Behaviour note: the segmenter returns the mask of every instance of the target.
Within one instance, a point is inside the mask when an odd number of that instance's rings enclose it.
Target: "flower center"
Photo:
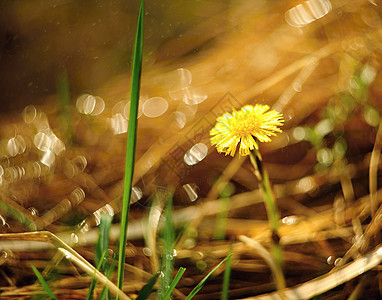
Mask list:
[[[233,135],[240,137],[252,135],[252,133],[260,128],[260,126],[258,118],[254,117],[255,116],[250,117],[247,115],[243,115],[245,116],[238,116],[236,120],[231,124],[231,130]]]

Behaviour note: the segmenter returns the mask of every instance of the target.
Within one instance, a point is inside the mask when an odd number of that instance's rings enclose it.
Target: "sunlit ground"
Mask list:
[[[238,1],[207,1],[146,3],[144,53],[135,169],[133,183],[123,292],[133,299],[160,267],[164,245],[162,232],[166,195],[173,194],[173,219],[176,236],[173,255],[174,275],[181,266],[187,269],[173,293],[175,299],[184,299],[205,275],[229,254],[232,245],[232,265],[228,299],[348,299],[381,299],[382,280],[379,264],[382,260],[381,236],[382,196],[379,173],[381,142],[382,81],[381,68],[382,34],[381,3],[372,0]],[[0,232],[4,234],[50,231],[93,265],[101,215],[105,213],[113,216],[110,238],[110,257],[117,252],[130,98],[130,61],[138,4],[118,1],[102,6],[97,2],[56,1],[56,6],[41,1],[33,6],[25,0],[15,4],[9,1],[2,5],[3,38],[1,84],[4,93],[0,132]],[[85,299],[92,277],[70,257],[61,254],[64,247],[50,236],[24,234],[10,241],[5,234],[0,236],[0,299],[29,299],[45,293],[32,270],[31,264],[41,271],[58,299]],[[272,142],[259,144],[264,168],[268,171],[280,215],[279,242],[283,249],[283,271],[287,288],[277,295],[272,272],[272,236],[257,178],[249,158],[219,154],[211,144],[209,132],[221,114],[255,103],[266,104],[284,115],[283,132],[272,138]],[[224,265],[212,277],[194,299],[221,299]],[[99,283],[95,290],[97,300],[104,286]],[[64,102],[70,90],[70,105]],[[111,280],[116,283],[116,271]],[[156,286],[151,297],[156,298]]]

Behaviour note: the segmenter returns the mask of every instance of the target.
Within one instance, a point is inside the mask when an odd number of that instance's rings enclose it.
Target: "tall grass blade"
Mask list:
[[[218,265],[205,276],[199,283],[190,293],[186,298],[186,300],[189,300],[193,298],[203,287],[208,280],[219,267],[227,260],[233,255],[231,254],[229,254],[226,258],[221,261]]]
[[[180,268],[177,273],[174,279],[170,285],[163,299],[165,300],[169,298],[171,295],[174,289],[178,283],[182,276],[186,270],[185,268],[181,267]]]
[[[109,243],[109,232],[113,217],[111,215],[103,213],[101,215],[99,229],[100,230],[95,250],[95,255],[96,269],[104,273],[106,272],[108,265],[107,255],[108,251]],[[86,300],[93,299],[93,292],[95,287],[96,281],[95,277],[94,277],[91,284],[87,295]]]
[[[148,299],[148,298],[152,292],[154,286],[160,274],[160,272],[157,272],[143,287],[140,291],[136,300],[144,300]]]
[[[229,298],[229,288],[231,269],[231,264],[232,248],[232,244],[231,242],[230,247],[229,254],[227,258],[227,261],[224,273],[223,281],[223,285],[222,292],[221,300],[228,300]]]
[[[163,232],[163,236],[164,250],[162,256],[162,263],[161,270],[163,274],[161,277],[160,286],[158,293],[158,299],[163,299],[170,285],[173,280],[172,274],[174,266],[173,250],[175,238],[174,227],[172,217],[172,197],[167,196],[167,199],[165,211],[165,223]]]
[[[111,263],[105,275],[109,280],[111,279],[115,269],[116,263],[116,259],[115,255],[114,255]],[[109,290],[107,286],[104,286],[104,289],[103,289],[99,299],[102,300],[106,298],[106,296],[108,300],[110,297],[109,293],[108,292]]]
[[[56,85],[57,95],[60,101],[59,114],[62,127],[62,131],[66,134],[65,138],[67,144],[73,144],[73,127],[71,114],[70,107],[71,107],[70,102],[70,93],[68,77],[66,70],[58,77]]]
[[[95,261],[97,266],[100,262],[102,262],[100,270],[104,272],[108,269],[107,263],[107,259],[102,258],[102,255],[105,251],[108,252],[109,244],[109,234],[112,221],[113,217],[111,215],[103,213],[101,216],[100,222],[99,229],[100,230],[98,239],[95,250]]]
[[[54,300],[58,300],[57,299],[53,293],[45,280],[41,274],[37,269],[35,266],[31,265],[32,268],[34,272],[40,283],[50,298]]]
[[[142,0],[139,11],[137,25],[136,35],[133,58],[133,64],[131,88],[131,96],[127,143],[126,160],[124,182],[124,189],[122,210],[119,249],[118,274],[117,287],[122,289],[124,274],[125,253],[126,249],[128,219],[133,175],[136,143],[137,127],[137,120],[138,106],[140,86],[140,82],[142,63],[143,35],[144,0]]]
[[[86,297],[85,300],[88,300],[93,299],[93,295],[94,289],[96,285],[96,277],[94,276],[90,286]],[[99,261],[99,262],[96,266],[97,270],[100,270],[103,260],[107,252],[108,251],[104,251],[102,255],[102,257]]]

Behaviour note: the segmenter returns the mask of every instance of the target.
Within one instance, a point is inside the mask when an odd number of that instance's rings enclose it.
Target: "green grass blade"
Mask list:
[[[73,141],[73,127],[71,113],[70,109],[71,105],[70,104],[70,96],[69,83],[66,71],[65,71],[58,77],[56,87],[57,91],[57,95],[59,99],[60,103],[59,114],[62,127],[62,131],[66,134],[65,138],[67,143],[71,144]]]
[[[103,259],[101,259],[102,255],[106,250],[107,253],[109,246],[109,234],[112,221],[113,217],[111,215],[103,213],[101,216],[99,228],[99,235],[97,243],[95,250],[95,261],[97,266],[101,260],[103,262],[101,265],[101,271],[104,272],[107,268],[107,260]]]
[[[144,300],[148,299],[148,298],[152,292],[154,286],[160,274],[160,272],[157,272],[143,287],[140,291],[136,300]]]
[[[88,300],[93,299],[93,295],[94,289],[96,285],[96,279],[94,276],[93,279],[89,288],[88,293],[85,300]],[[100,270],[103,260],[106,255],[107,251],[104,251],[102,255],[99,260],[99,262],[96,266],[97,270]]]
[[[220,262],[217,266],[204,277],[199,283],[190,293],[186,298],[186,300],[189,300],[193,298],[203,287],[208,280],[219,267],[228,259],[233,255],[231,254],[229,254],[225,259]]]
[[[158,299],[163,299],[170,285],[173,280],[172,274],[174,266],[173,250],[175,237],[174,228],[172,217],[172,197],[168,196],[167,198],[165,212],[165,223],[163,233],[163,245],[164,250],[162,256],[162,263],[161,270],[163,274],[160,281],[160,287],[158,293]]]
[[[137,119],[141,72],[142,66],[143,32],[144,0],[142,0],[139,11],[137,25],[136,35],[133,58],[133,64],[131,88],[131,96],[127,143],[126,160],[124,182],[124,189],[122,211],[121,222],[120,239],[117,286],[121,289],[123,284],[125,256],[127,237],[127,231],[129,210],[131,195],[132,181],[133,177],[137,129]]]
[[[165,300],[169,298],[171,295],[174,289],[178,283],[182,276],[186,270],[185,268],[181,267],[178,271],[174,279],[170,285],[170,286],[167,291],[163,299]]]
[[[53,293],[45,280],[41,274],[37,269],[35,266],[31,265],[32,268],[34,272],[40,283],[50,298],[54,300],[58,300],[57,299]]]
[[[106,276],[109,279],[111,279],[114,271],[115,269],[116,263],[116,259],[115,255],[114,255],[111,263],[107,271]],[[99,300],[103,300],[108,294],[108,288],[109,287],[105,286],[100,296]]]
[[[231,269],[231,264],[232,248],[232,244],[231,242],[230,247],[229,254],[227,260],[226,267],[224,272],[223,283],[222,293],[221,300],[228,300],[229,298],[229,288]]]

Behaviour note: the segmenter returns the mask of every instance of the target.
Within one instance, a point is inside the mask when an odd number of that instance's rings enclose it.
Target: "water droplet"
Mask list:
[[[12,156],[15,156],[24,152],[25,152],[26,146],[26,145],[25,141],[23,137],[19,135],[16,135],[16,136],[10,139],[7,144],[7,149],[8,153]]]
[[[114,257],[115,254],[113,250],[109,248],[108,251],[108,256],[110,257]]]
[[[0,227],[2,227],[6,225],[6,220],[4,216],[0,215]]]
[[[296,193],[306,193],[312,190],[316,184],[311,176],[307,176],[300,179],[296,185],[295,190]]]
[[[50,150],[52,150],[56,155],[60,155],[66,148],[64,143],[58,138],[53,134],[54,135],[50,136],[51,143]]]
[[[296,81],[294,82],[293,83],[293,88],[296,92],[300,92],[302,91],[302,87],[301,82],[297,81]]]
[[[334,261],[334,257],[333,256],[329,256],[326,261],[328,263],[326,264],[332,265]]]
[[[195,247],[196,245],[196,241],[194,239],[190,238],[189,238],[185,240],[183,244],[183,247],[186,249],[191,249]]]
[[[85,193],[83,189],[81,188],[77,188],[71,193],[71,197],[73,204],[73,205],[77,205],[83,201],[85,197]]]
[[[78,156],[76,156],[72,161],[76,166],[79,170],[79,171],[83,172],[87,166],[87,159],[82,155]]]
[[[335,258],[334,265],[337,266],[341,266],[342,264],[342,258],[340,257],[336,259]]]
[[[33,122],[36,118],[37,114],[37,110],[34,105],[29,105],[25,107],[22,113],[22,117],[23,117],[25,123],[29,124]]]
[[[200,251],[195,251],[194,253],[193,251],[192,258],[195,260],[199,260],[203,258],[204,256],[204,254]]]
[[[132,188],[131,198],[132,203],[134,203],[138,201],[142,198],[143,194],[142,190],[139,187],[135,186],[133,187]]]
[[[153,118],[158,117],[162,115],[167,111],[168,107],[168,102],[164,98],[158,97],[153,97],[144,102],[142,109],[143,114],[149,118]]]
[[[176,129],[180,129],[184,128],[185,125],[187,120],[186,116],[183,112],[179,111],[175,111],[174,114],[174,124],[176,128]]]
[[[113,130],[114,134],[118,135],[119,134],[126,133],[128,129],[128,123],[126,117],[125,119],[121,113],[116,113],[118,114],[113,115],[111,119],[109,119],[111,129]]]
[[[197,186],[195,184],[189,185],[191,184],[186,184],[182,186],[184,190],[188,196],[191,202],[192,202],[198,199],[198,195],[196,191],[197,190]]]
[[[287,23],[291,26],[296,27],[303,27],[314,21],[323,17],[329,13],[332,9],[331,1],[327,0],[308,0],[286,11],[285,15],[285,19]]]
[[[31,215],[35,216],[39,216],[39,214],[38,210],[34,207],[29,207],[28,210],[30,211]]]
[[[152,254],[152,252],[150,248],[146,247],[144,247],[143,250],[142,249],[144,255],[150,257]]]
[[[79,238],[78,237],[75,233],[71,233],[71,241],[75,244],[77,244],[79,242]]]
[[[170,261],[173,260],[173,256],[171,254],[167,254],[166,257],[166,259]]]
[[[39,161],[45,165],[50,168],[55,162],[55,156],[53,152],[48,149],[47,149],[42,156],[41,160]]]
[[[183,86],[187,86],[191,85],[192,79],[192,74],[188,69],[182,68],[178,68],[177,71],[177,73],[179,77],[180,84]]]
[[[51,145],[51,141],[48,135],[43,132],[39,132],[35,135],[34,139],[34,143],[37,148],[42,151],[44,151],[49,150]]]
[[[286,225],[292,225],[296,224],[298,220],[296,216],[292,215],[293,216],[287,216],[282,219],[282,223]]]
[[[205,261],[201,260],[200,260],[196,262],[196,266],[197,268],[200,272],[204,272],[205,271],[207,267],[207,263]]]
[[[318,151],[316,157],[317,155],[317,161],[322,164],[326,166],[330,166],[333,162],[333,155],[329,148],[323,148]]]
[[[194,165],[198,163],[204,159],[207,156],[208,152],[208,147],[203,143],[197,143],[199,144],[195,144],[184,156],[184,162],[189,165]]]

